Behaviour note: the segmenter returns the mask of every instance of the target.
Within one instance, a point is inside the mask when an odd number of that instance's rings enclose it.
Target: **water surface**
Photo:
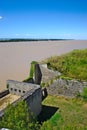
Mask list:
[[[0,91],[6,87],[6,80],[10,79],[15,80],[21,81],[25,79],[29,74],[29,69],[31,61],[36,60],[34,61],[39,61],[48,57],[56,55],[60,55],[75,49],[80,49],[87,48],[87,40],[77,41],[75,40],[71,40],[73,41],[46,41],[28,42],[14,42],[0,43]]]

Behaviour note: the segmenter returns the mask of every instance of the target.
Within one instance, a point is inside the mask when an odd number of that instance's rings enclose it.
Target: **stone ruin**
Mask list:
[[[5,92],[0,93],[0,98],[2,98],[10,93],[10,94],[15,95],[17,95],[21,97],[12,103],[12,104],[16,104],[18,101],[22,100],[26,101],[27,104],[30,110],[30,111],[34,113],[34,115],[38,116],[41,111],[42,107],[42,103],[41,105],[42,99],[42,91],[40,86],[42,75],[39,65],[40,64],[36,64],[35,67],[34,81],[33,79],[34,82],[30,81],[30,83],[28,82],[29,83],[25,82],[21,82],[12,80],[7,80],[7,90],[3,91]],[[5,108],[1,110],[0,113],[0,117],[2,117],[4,113],[5,109]]]
[[[87,87],[87,82],[81,82],[74,80],[67,80],[59,78],[60,79],[54,80],[53,80],[56,76],[60,76],[62,74],[58,72],[54,72],[53,70],[49,70],[47,67],[47,65],[36,64],[35,66],[35,70],[33,80],[30,81],[30,83],[25,82],[21,82],[12,80],[7,80],[7,90],[1,93],[0,94],[0,98],[2,98],[8,94],[11,93],[9,94],[14,94],[20,96],[20,98],[14,102],[12,103],[15,104],[19,101],[22,100],[26,101],[26,102],[28,105],[31,111],[37,116],[41,111],[42,107],[41,103],[44,98],[45,98],[47,94],[54,95],[61,95],[69,97],[73,97],[77,95],[75,94],[81,93],[84,87]],[[47,87],[42,89],[41,88],[40,86],[41,82],[47,82],[52,79],[53,81],[54,82]],[[4,115],[4,108],[1,112],[0,110],[0,117],[2,117],[3,113]]]

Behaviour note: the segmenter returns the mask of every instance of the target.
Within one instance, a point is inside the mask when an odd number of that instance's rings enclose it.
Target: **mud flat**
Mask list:
[[[21,81],[25,79],[29,74],[29,69],[31,61],[35,60],[38,61],[42,60],[43,59],[51,56],[58,55],[68,52],[75,49],[80,49],[87,48],[87,40],[75,40],[69,41],[70,40],[66,41],[46,41],[22,42],[3,42],[5,43],[0,42],[0,91],[1,91],[6,88],[6,80],[10,79],[15,80]]]

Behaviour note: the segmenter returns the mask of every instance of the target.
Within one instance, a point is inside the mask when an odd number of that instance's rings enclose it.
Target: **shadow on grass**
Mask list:
[[[39,124],[40,123],[41,123],[48,120],[49,119],[54,115],[59,108],[58,107],[48,106],[43,105],[42,108],[42,110],[38,117]]]

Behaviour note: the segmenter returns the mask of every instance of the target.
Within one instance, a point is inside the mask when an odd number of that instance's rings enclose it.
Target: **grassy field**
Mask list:
[[[41,130],[87,130],[87,103],[80,99],[68,99],[63,97],[59,97],[49,96],[43,101],[43,110],[41,116],[39,117],[43,123],[42,124]]]
[[[48,67],[53,69],[56,70],[60,71],[63,75],[69,77],[81,80],[87,80],[87,49],[83,49],[85,50],[75,50],[71,52],[64,55],[51,57],[45,60],[47,61],[45,61],[48,65]]]

